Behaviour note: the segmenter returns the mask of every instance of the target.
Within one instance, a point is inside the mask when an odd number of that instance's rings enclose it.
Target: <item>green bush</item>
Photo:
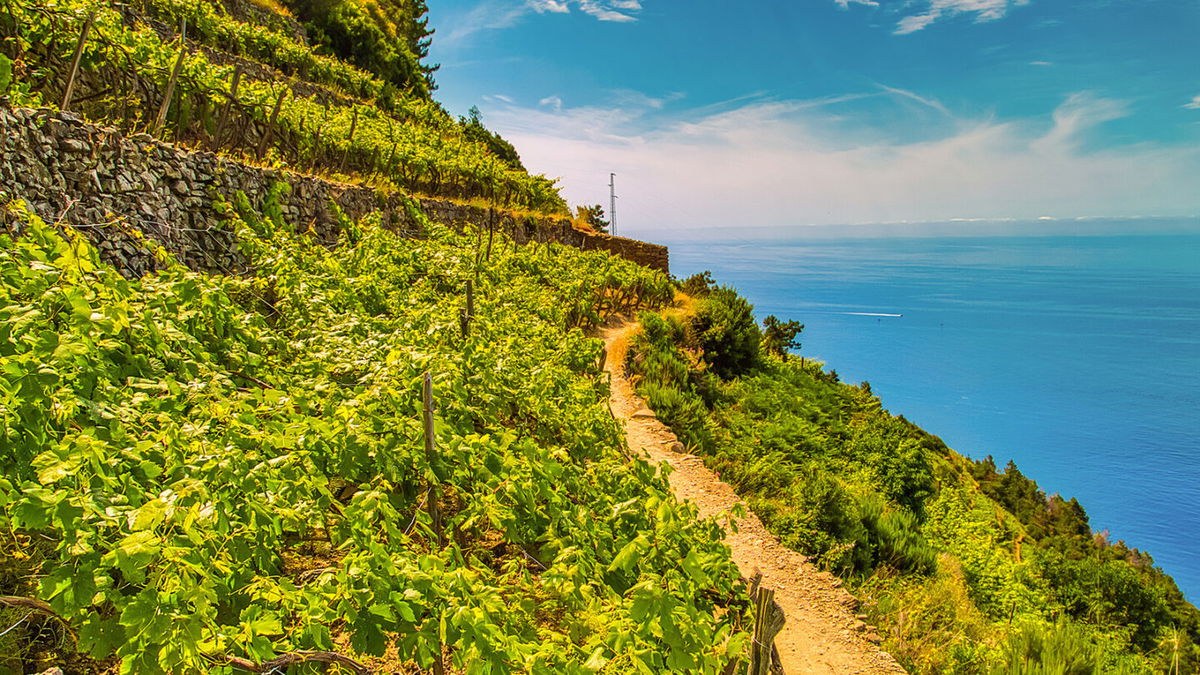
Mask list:
[[[1062,622],[1051,627],[1029,623],[1012,635],[1002,649],[1003,665],[993,669],[993,675],[1092,675],[1102,672],[1102,651],[1091,639],[1087,632],[1075,624]]]
[[[759,363],[761,332],[753,316],[753,306],[729,287],[717,286],[699,301],[697,312],[691,327],[698,345],[703,351],[703,359],[715,373],[725,379],[747,373]]]

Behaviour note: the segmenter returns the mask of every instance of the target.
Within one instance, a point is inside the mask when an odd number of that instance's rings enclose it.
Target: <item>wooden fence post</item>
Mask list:
[[[187,52],[186,37],[187,19],[182,19],[179,39],[180,51],[166,86],[164,97],[151,132],[152,135],[156,135],[160,132],[168,113],[173,96],[175,87]]]
[[[781,607],[774,600],[774,590],[761,587],[762,574],[756,574],[750,584],[750,596],[754,606],[754,630],[752,638],[750,660],[746,671],[747,675],[769,675],[782,672],[779,656],[774,643],[775,638],[782,629],[786,619]]]
[[[74,91],[75,86],[84,46],[95,19],[95,13],[91,12],[87,16],[81,30],[79,38],[73,55],[60,110],[64,112],[68,111]]]

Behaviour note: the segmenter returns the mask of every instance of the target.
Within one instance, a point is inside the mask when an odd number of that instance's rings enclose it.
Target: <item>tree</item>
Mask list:
[[[781,321],[773,315],[769,315],[763,320],[762,347],[767,353],[776,355],[786,362],[789,350],[798,350],[801,346],[798,336],[804,328],[803,324],[795,320]]]
[[[581,205],[576,207],[576,219],[585,223],[593,229],[599,232],[607,232],[610,222],[604,219],[605,214],[602,206],[598,205]]]
[[[487,129],[482,122],[482,114],[476,105],[469,109],[467,117],[459,117],[459,122],[466,137],[487,147],[489,152],[512,168],[521,171],[526,171],[516,150],[511,144],[499,135]]]

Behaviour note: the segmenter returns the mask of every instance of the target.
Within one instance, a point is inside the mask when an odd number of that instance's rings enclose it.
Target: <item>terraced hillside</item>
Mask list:
[[[430,98],[433,68],[421,61],[428,36],[422,3],[133,2],[0,0],[0,439],[0,670],[19,672],[313,672],[724,672],[747,660],[752,622],[747,591],[715,526],[674,500],[656,470],[629,455],[608,407],[601,341],[587,336],[605,317],[663,305],[674,293],[665,273],[631,262],[646,245],[575,229],[551,180],[526,172],[512,148],[473,119],[454,119]]]

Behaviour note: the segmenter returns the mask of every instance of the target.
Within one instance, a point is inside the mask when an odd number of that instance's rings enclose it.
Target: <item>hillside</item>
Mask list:
[[[433,68],[423,63],[423,3],[133,2],[4,0],[0,7],[0,435],[0,669],[15,672],[299,672],[325,668],[358,672],[720,672],[746,660],[752,622],[746,589],[715,527],[672,498],[664,480],[644,462],[630,460],[607,406],[601,343],[584,334],[611,314],[661,306],[671,295],[664,248],[597,234],[571,223],[551,180],[527,173],[512,148],[474,119],[454,119],[429,98]]]
[[[866,385],[849,386],[822,365],[788,354],[798,327],[769,319],[760,330],[746,302],[703,277],[672,281],[665,247],[604,235],[573,219],[553,180],[527,170],[515,148],[472,115],[456,119],[438,104],[424,0],[0,0],[0,533],[0,672],[165,672],[762,673],[772,645],[755,641],[775,609],[749,577],[757,566],[786,602],[821,620],[783,634],[777,646],[802,672],[893,671],[1007,673],[1198,672],[1200,615],[1148,555],[1096,536],[1078,502],[1044,494],[1014,466],[968,460],[883,406]],[[683,445],[643,456],[620,422],[645,413],[610,407],[615,390],[632,406],[631,384]],[[673,491],[667,468],[686,460],[694,471],[729,483],[754,513],[739,522],[725,510],[738,499],[723,482],[721,504]],[[627,360],[597,337],[604,325],[641,315]]]
[[[913,672],[1112,673],[1195,672],[1200,664],[1200,613],[1146,554],[1092,532],[1084,509],[1076,500],[1046,495],[1011,463],[1000,472],[991,457],[976,462],[957,454],[936,437],[884,409],[868,384],[848,385],[821,364],[791,354],[802,326],[767,317],[760,329],[747,302],[730,289],[714,285],[708,275],[698,275],[682,283],[695,297],[693,313],[643,314],[644,331],[633,343],[628,363],[641,394],[690,451],[702,456],[707,466],[732,485],[782,543],[847,580],[882,637],[882,646]]]

